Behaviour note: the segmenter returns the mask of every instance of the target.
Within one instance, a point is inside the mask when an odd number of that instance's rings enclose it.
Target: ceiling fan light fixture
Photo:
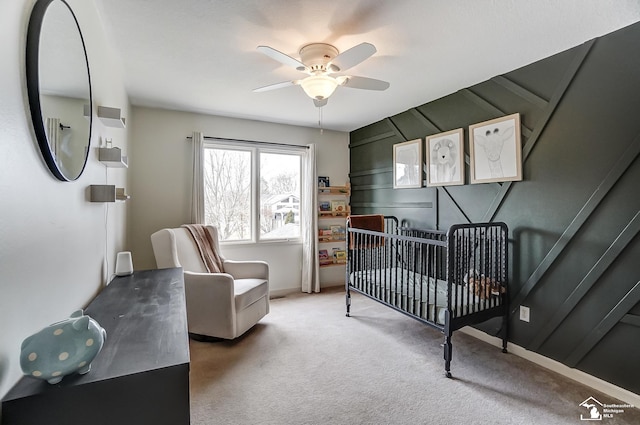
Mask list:
[[[333,93],[339,84],[334,78],[326,75],[312,75],[300,81],[300,84],[305,92],[310,98],[320,100],[329,98]]]

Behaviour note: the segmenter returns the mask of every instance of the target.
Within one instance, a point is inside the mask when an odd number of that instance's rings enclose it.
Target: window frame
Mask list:
[[[305,184],[303,170],[305,152],[307,148],[303,146],[274,143],[242,141],[224,139],[204,140],[203,146],[204,150],[211,149],[223,149],[250,152],[251,156],[250,160],[251,164],[250,177],[251,187],[250,200],[251,208],[250,231],[251,235],[249,239],[235,240],[220,240],[220,245],[236,245],[301,244],[303,239],[304,225],[302,218],[305,208],[302,204],[302,194]],[[298,156],[300,163],[299,177],[300,193],[300,231],[298,237],[292,238],[273,238],[265,239],[261,238],[260,221],[261,210],[260,199],[260,153],[291,155]]]

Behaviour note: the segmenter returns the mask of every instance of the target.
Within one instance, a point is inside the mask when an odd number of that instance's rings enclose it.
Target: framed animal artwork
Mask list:
[[[439,186],[464,185],[464,140],[463,129],[461,128],[425,137],[426,139],[427,171],[427,187]]]
[[[406,188],[418,188],[422,187],[422,170],[423,166],[422,151],[422,138],[413,140],[393,145],[393,189]]]
[[[512,181],[522,181],[522,154],[520,124],[520,113],[513,114],[469,126],[470,178],[471,183],[482,183]]]

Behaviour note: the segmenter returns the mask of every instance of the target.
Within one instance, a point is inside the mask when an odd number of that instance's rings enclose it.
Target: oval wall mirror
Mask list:
[[[82,173],[86,165],[91,137],[92,103],[89,68],[84,41],[76,18],[70,6],[63,0],[37,0],[31,14],[27,34],[26,57],[27,88],[34,131],[45,162],[55,177],[62,181],[76,180]]]

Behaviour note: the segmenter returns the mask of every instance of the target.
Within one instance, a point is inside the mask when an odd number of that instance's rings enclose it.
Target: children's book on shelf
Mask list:
[[[332,252],[332,255],[335,261],[335,263],[346,263],[346,257],[347,259],[346,250],[339,248],[334,248]]]
[[[319,228],[318,231],[319,240],[322,241],[331,241],[333,238],[333,233],[331,228]]]
[[[330,187],[330,180],[328,176],[318,176],[318,187],[321,188]]]
[[[322,201],[318,203],[319,207],[319,210],[322,212],[327,212],[331,211],[331,203],[328,201]]]
[[[335,213],[346,213],[346,201],[342,200],[332,200],[331,203],[331,211]]]
[[[324,249],[320,250],[319,251],[319,264],[322,265],[332,264],[333,263],[333,259],[329,256],[328,251]]]
[[[346,238],[346,228],[340,225],[333,225],[331,226],[330,227],[331,235],[331,239],[334,241],[344,241]]]

